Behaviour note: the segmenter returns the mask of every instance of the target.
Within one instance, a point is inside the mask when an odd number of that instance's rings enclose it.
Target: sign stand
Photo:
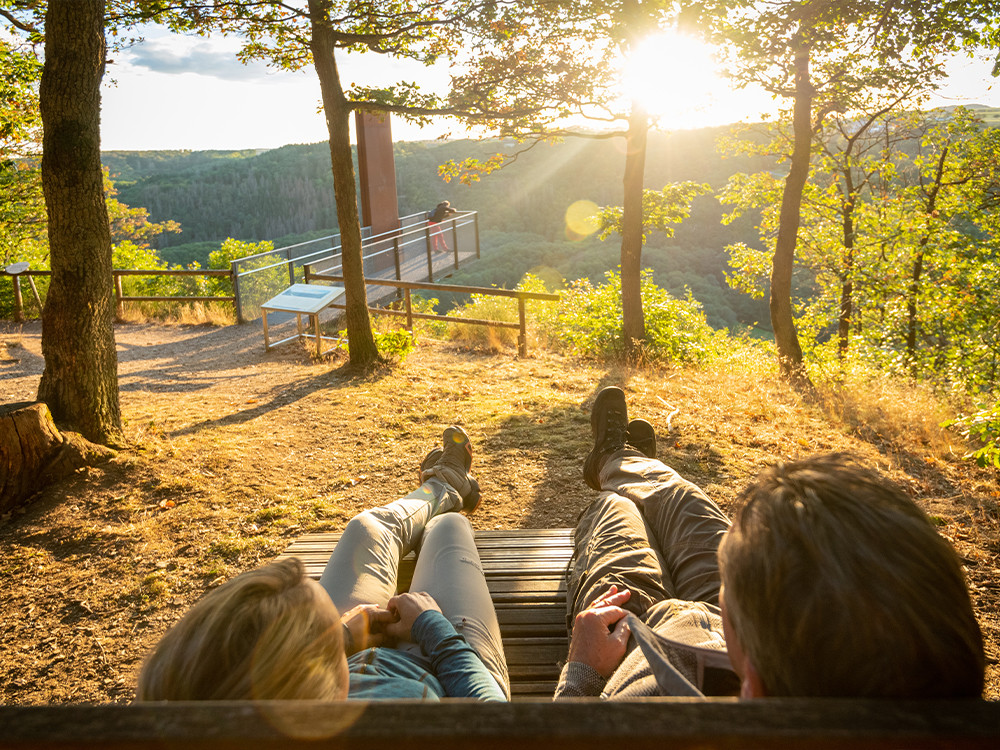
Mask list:
[[[323,337],[320,332],[319,313],[345,293],[344,287],[297,283],[261,305],[265,343],[265,350],[269,351],[273,347],[295,339],[316,339],[316,356],[322,356],[322,340],[339,341],[339,338]],[[272,312],[296,314],[298,334],[271,343],[269,336],[269,328],[268,315]],[[308,317],[312,332],[303,329],[303,315]]]

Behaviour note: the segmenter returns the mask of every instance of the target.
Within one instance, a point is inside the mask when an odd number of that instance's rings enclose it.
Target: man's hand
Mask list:
[[[386,606],[396,620],[386,627],[385,632],[392,637],[401,641],[411,641],[411,629],[416,619],[424,612],[430,610],[442,612],[435,599],[425,592],[410,592],[393,596]]]
[[[345,650],[348,656],[364,649],[381,645],[386,630],[386,626],[394,622],[396,618],[390,610],[381,608],[373,604],[357,605],[341,615],[341,621],[348,631],[351,643],[345,643]]]
[[[586,664],[596,670],[602,677],[607,678],[612,675],[624,657],[630,632],[625,617],[627,612],[619,607],[630,598],[630,591],[626,589],[621,591],[614,584],[608,591],[593,601],[588,608],[579,613],[575,618],[569,651],[568,660]]]

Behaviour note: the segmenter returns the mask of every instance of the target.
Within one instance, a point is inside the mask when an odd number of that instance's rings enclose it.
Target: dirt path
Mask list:
[[[129,701],[142,655],[206,589],[274,557],[294,537],[311,530],[339,530],[354,513],[404,494],[414,487],[418,462],[450,422],[465,425],[476,447],[474,470],[484,491],[484,504],[473,520],[477,528],[570,526],[593,494],[580,479],[580,463],[589,447],[588,403],[599,388],[612,382],[625,386],[633,413],[650,418],[661,437],[659,455],[728,508],[736,490],[769,461],[822,451],[849,450],[904,483],[938,519],[965,560],[991,654],[997,654],[1000,550],[997,540],[997,480],[916,440],[894,442],[872,432],[867,440],[775,382],[769,366],[751,358],[700,371],[624,371],[542,353],[522,361],[509,354],[470,354],[439,342],[425,342],[405,361],[364,378],[351,377],[337,361],[315,361],[303,346],[292,343],[265,354],[259,325],[223,327],[126,325],[117,327],[121,399],[127,437],[135,446],[107,465],[86,471],[41,493],[0,525],[5,560],[0,570],[0,700],[9,703]],[[39,324],[0,324],[0,398],[7,401],[33,400],[42,368]],[[990,698],[999,697],[995,657],[990,668]]]

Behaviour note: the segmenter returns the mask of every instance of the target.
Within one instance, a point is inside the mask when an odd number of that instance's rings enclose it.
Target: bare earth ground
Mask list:
[[[702,486],[727,509],[738,489],[768,462],[823,451],[850,451],[900,481],[926,507],[963,557],[990,655],[987,698],[1000,699],[998,478],[963,461],[940,435],[934,413],[919,417],[925,424],[888,429],[886,420],[863,418],[843,404],[811,405],[775,380],[772,367],[753,354],[699,370],[623,370],[542,353],[520,360],[509,354],[472,353],[442,342],[426,341],[404,361],[363,377],[352,376],[337,357],[317,361],[297,342],[265,353],[260,325],[222,327],[131,324],[117,327],[122,409],[130,447],[109,464],[88,470],[43,491],[0,522],[0,701],[10,704],[129,701],[143,654],[208,588],[274,557],[295,537],[308,531],[341,529],[354,513],[404,494],[415,486],[417,464],[450,422],[465,425],[476,447],[474,470],[483,488],[485,502],[472,521],[477,528],[569,526],[594,495],[581,480],[580,465],[589,447],[589,405],[597,389],[612,383],[626,388],[632,414],[650,419],[660,435],[659,457]],[[0,400],[33,400],[42,368],[39,323],[0,324]]]

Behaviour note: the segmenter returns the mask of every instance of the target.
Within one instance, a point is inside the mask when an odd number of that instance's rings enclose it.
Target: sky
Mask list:
[[[157,27],[148,27],[143,42],[116,54],[108,67],[102,93],[102,150],[269,149],[291,144],[320,142],[327,139],[318,81],[312,67],[296,73],[271,70],[261,63],[243,65],[234,57],[240,43],[234,38],[181,36]],[[671,43],[652,45],[650,54],[662,57],[642,63],[634,85],[649,93],[654,110],[657,102],[689,102],[683,111],[665,103],[661,125],[668,128],[685,128],[727,124],[742,119],[754,119],[772,105],[766,95],[731,90],[712,73],[712,64],[705,50]],[[951,63],[945,89],[930,102],[931,106],[976,103],[1000,108],[1000,81],[989,78],[990,63],[960,58]],[[366,84],[391,83],[401,80],[420,81],[422,85],[446,83],[448,74],[441,69],[401,64],[373,54],[342,61],[342,78],[346,83],[362,76]],[[465,133],[447,122],[421,129],[394,117],[392,121],[393,140],[428,140],[447,135],[462,137]],[[663,76],[664,68],[683,70],[683,75]],[[664,49],[673,50],[671,59],[662,59]]]

